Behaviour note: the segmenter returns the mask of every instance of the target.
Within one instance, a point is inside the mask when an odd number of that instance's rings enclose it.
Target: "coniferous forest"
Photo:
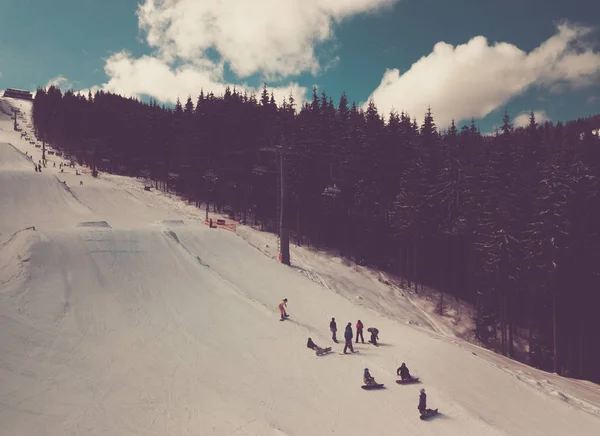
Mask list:
[[[429,286],[439,291],[441,311],[457,297],[475,305],[476,337],[489,347],[541,369],[600,382],[600,277],[600,137],[594,133],[600,126],[600,116],[560,123],[537,123],[532,113],[528,127],[514,128],[508,113],[494,136],[482,136],[474,122],[441,130],[434,123],[435,107],[424,114],[393,113],[381,115],[372,101],[364,112],[343,95],[336,104],[326,94],[313,91],[312,100],[297,109],[292,95],[277,104],[265,85],[260,96],[242,94],[228,88],[222,96],[201,93],[196,101],[177,102],[174,109],[102,92],[83,96],[53,88],[38,90],[32,106],[36,136],[78,162],[108,172],[145,178],[156,188],[179,193],[199,207],[206,203],[242,222],[277,232],[279,210],[295,244],[339,251],[345,258],[401,276],[410,283]],[[279,197],[282,167],[286,195],[283,204]],[[517,355],[517,339],[525,341],[525,355]]]

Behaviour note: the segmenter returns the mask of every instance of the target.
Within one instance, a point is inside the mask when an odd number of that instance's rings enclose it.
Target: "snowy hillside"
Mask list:
[[[136,180],[103,174],[99,179],[75,175],[75,168],[59,169],[60,158],[48,155],[48,165],[39,173],[32,167],[42,153],[13,130],[10,118],[0,111],[0,435],[321,435],[333,433],[343,435],[598,435],[600,431],[600,386],[536,371],[455,338],[449,327],[400,295],[401,290],[378,285],[378,278],[360,274],[333,258],[315,261],[308,250],[293,250],[294,268],[285,267],[255,248],[272,255],[273,241],[245,226],[235,232],[205,227],[203,212],[160,193],[144,191]],[[332,343],[328,327],[331,316],[337,319],[340,338],[346,323],[361,319],[366,327],[379,328],[381,345],[356,344],[357,354],[340,355],[344,345]],[[421,422],[417,409],[419,388],[426,388],[429,407],[438,408],[442,414]],[[396,385],[396,369],[403,361],[424,383],[404,386]],[[364,367],[387,389],[372,391],[360,390]],[[335,352],[319,357],[305,347],[308,336],[321,346],[332,346]],[[280,323],[276,304],[287,296],[290,319]],[[27,115],[32,104],[10,99],[0,99],[0,107],[17,106]]]

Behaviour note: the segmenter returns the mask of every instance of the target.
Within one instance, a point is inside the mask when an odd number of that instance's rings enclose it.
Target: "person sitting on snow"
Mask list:
[[[363,378],[365,385],[372,385],[376,384],[376,383],[375,379],[371,376],[369,371],[368,368],[365,368]]]
[[[323,350],[315,344],[310,337],[308,338],[307,347],[316,351],[318,351]]]
[[[409,370],[405,364],[406,363],[402,363],[402,364],[397,370],[397,375],[399,375],[400,376],[402,380],[412,379],[413,378],[410,374]]]

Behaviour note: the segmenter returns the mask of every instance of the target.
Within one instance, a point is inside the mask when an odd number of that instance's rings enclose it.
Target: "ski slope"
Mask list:
[[[42,152],[19,137],[7,116],[0,112],[0,435],[309,435],[509,435],[600,435],[600,388],[596,385],[539,372],[445,334],[445,328],[424,328],[428,315],[408,305],[399,306],[397,319],[382,311],[392,296],[370,295],[366,280],[360,286],[363,301],[350,297],[354,280],[361,280],[340,265],[316,272],[309,255],[297,249],[292,254],[302,267],[285,267],[247,243],[251,229],[239,228],[245,236],[203,225],[203,212],[162,194],[142,190],[136,182],[119,176],[76,176],[73,167],[59,173],[57,157],[48,155],[48,167],[37,173],[25,152],[37,162]],[[354,344],[359,353],[340,356],[344,343],[333,344],[327,327],[332,316],[337,319],[340,338],[347,321],[379,328],[381,346]],[[429,408],[438,408],[442,414],[421,422],[417,409],[419,388],[426,388]],[[397,368],[403,360],[424,383],[402,386],[395,384]],[[360,389],[364,367],[387,389],[372,392]],[[318,358],[306,345],[308,336],[321,346],[332,346],[335,352]],[[280,323],[276,304],[287,296],[290,320]],[[27,115],[32,104],[11,99],[0,99],[0,105],[20,107]],[[314,280],[328,272],[326,281]]]

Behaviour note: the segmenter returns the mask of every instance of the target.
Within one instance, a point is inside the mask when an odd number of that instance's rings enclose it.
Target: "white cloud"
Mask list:
[[[529,124],[529,120],[531,111],[525,111],[518,114],[515,118],[514,116],[513,125],[515,127],[525,127]],[[545,122],[551,120],[545,111],[541,110],[536,110],[538,111],[533,111],[535,118],[537,124],[541,124]]]
[[[229,0],[145,0],[138,8],[139,26],[145,33],[148,44],[158,50],[159,57],[170,62],[177,58],[187,62],[193,62],[203,57],[207,49],[214,48],[230,65],[233,72],[239,77],[244,78],[256,73],[262,73],[274,77],[285,77],[299,74],[306,71],[319,72],[321,65],[315,54],[316,46],[331,39],[333,35],[333,24],[356,14],[372,12],[393,4],[399,0],[255,0],[251,1]]]
[[[85,96],[90,90],[93,94],[98,90],[102,90],[120,94],[127,97],[139,97],[144,94],[153,97],[159,101],[167,103],[175,103],[178,97],[184,104],[190,94],[195,104],[200,90],[204,90],[205,94],[212,92],[218,96],[222,94],[227,86],[234,87],[241,92],[247,91],[249,95],[253,92],[258,95],[261,91],[261,87],[252,87],[245,84],[230,84],[223,81],[223,66],[209,63],[193,65],[187,64],[174,68],[163,61],[151,56],[144,56],[140,58],[134,58],[124,51],[111,56],[107,61],[104,69],[110,80],[101,86],[95,86],[90,89],[85,89],[78,91]],[[282,104],[283,98],[293,94],[297,105],[301,105],[307,89],[293,82],[286,86],[270,87],[268,91],[273,93],[278,105]]]
[[[380,85],[370,96],[376,103],[380,111],[386,113],[394,107],[408,112],[412,116],[422,117],[430,105],[437,123],[441,128],[450,124],[452,117],[457,122],[474,118],[482,118],[534,85],[545,86],[557,91],[557,87],[580,87],[587,86],[600,76],[600,54],[582,43],[582,39],[591,29],[561,23],[558,27],[558,32],[530,53],[526,53],[514,45],[507,43],[497,43],[490,45],[484,36],[476,36],[466,43],[455,47],[444,42],[437,43],[430,54],[421,58],[402,75],[398,69],[388,69],[384,74]]]
[[[44,89],[48,89],[51,86],[53,86],[60,89],[64,91],[65,90],[70,89],[72,88],[72,84],[70,82],[66,77],[60,75],[58,76],[53,78],[49,80],[47,84],[44,87]]]
[[[224,67],[226,63],[235,75],[242,80],[259,73],[267,82],[276,81],[308,71],[315,74],[334,65],[338,59],[330,49],[324,59],[318,59],[316,52],[318,45],[333,40],[333,25],[346,18],[359,14],[373,12],[392,5],[400,0],[255,0],[251,1],[229,0],[143,0],[138,7],[139,26],[149,46],[156,50],[153,54],[136,58],[124,51],[113,55],[107,60],[104,69],[109,81],[92,90],[100,89],[129,96],[145,94],[163,102],[174,102],[178,96],[183,100],[189,95],[197,96],[201,89],[220,95],[228,84],[224,81]],[[292,92],[299,108],[304,99],[307,89],[294,82],[268,89],[274,93],[277,105]],[[253,88],[242,82],[234,85],[239,89],[259,93],[260,87]],[[218,60],[207,56],[210,50],[217,54]],[[87,89],[80,92],[87,94]]]

